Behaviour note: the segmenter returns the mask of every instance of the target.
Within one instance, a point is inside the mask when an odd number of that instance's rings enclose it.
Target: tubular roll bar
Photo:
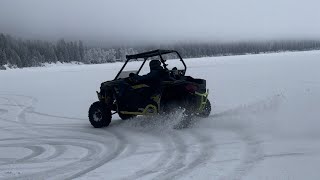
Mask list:
[[[152,51],[131,55],[126,55],[126,61],[116,76],[114,80],[116,80],[119,76],[127,64],[131,59],[136,59],[143,58],[144,60],[137,73],[138,75],[139,73],[143,67],[145,63],[149,57],[159,56],[162,63],[165,69],[167,69],[167,64],[166,64],[164,59],[163,59],[162,55],[172,53],[176,53],[178,56],[181,62],[182,62],[185,69],[184,70],[185,73],[187,69],[186,65],[181,56],[177,51],[173,50],[158,50],[160,49]]]

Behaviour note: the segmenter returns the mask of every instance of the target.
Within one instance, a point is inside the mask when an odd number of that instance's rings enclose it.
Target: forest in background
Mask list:
[[[164,45],[156,45],[152,46],[148,45],[143,46],[129,47],[125,46],[121,47],[111,47],[107,48],[101,47],[91,47],[87,46],[81,41],[66,41],[62,39],[56,42],[52,42],[37,40],[25,40],[16,38],[6,34],[0,33],[0,69],[31,67],[42,66],[46,63],[58,63],[56,62],[67,63],[74,62],[79,63],[90,64],[109,63],[119,61],[124,61],[126,55],[156,49],[172,49],[176,50],[181,54],[183,58],[191,58],[236,55],[266,53],[288,51],[299,51],[316,50],[320,49],[320,40],[294,40],[258,41],[219,43],[179,43]]]

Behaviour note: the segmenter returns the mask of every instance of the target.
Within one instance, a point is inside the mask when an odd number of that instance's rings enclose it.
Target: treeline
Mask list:
[[[55,44],[49,42],[36,40],[32,41],[30,40],[26,40],[16,39],[8,35],[0,34],[0,66],[7,65],[10,67],[16,67],[20,68],[23,67],[40,66],[44,63],[61,62],[84,61],[84,47],[82,41],[76,42],[65,42],[64,40],[60,40]]]
[[[27,40],[17,39],[11,36],[0,33],[0,69],[7,69],[4,67],[15,68],[30,67],[41,66],[45,63],[54,63],[61,62],[63,63],[76,62],[88,64],[104,63],[108,62],[123,61],[126,54],[132,54],[138,52],[130,48],[116,48],[118,49],[110,48],[91,48],[85,47],[82,41],[67,42],[62,39],[54,43],[45,41],[35,40]]]
[[[5,67],[14,68],[41,66],[45,63],[50,63],[63,62],[61,63],[78,62],[88,64],[113,62],[125,60],[125,55],[156,49],[173,49],[179,51],[184,58],[188,58],[214,56],[221,56],[234,55],[251,54],[286,51],[300,51],[320,49],[320,41],[316,40],[278,41],[254,42],[213,43],[182,43],[169,45],[149,46],[123,47],[104,48],[98,47],[87,47],[80,41],[67,42],[62,39],[55,43],[36,40],[25,40],[14,38],[10,35],[0,34],[0,69],[5,69]]]
[[[221,43],[198,43],[167,45],[159,48],[171,49],[175,49],[185,58],[209,57],[216,56],[242,55],[247,54],[271,53],[274,52],[297,51],[320,50],[320,40],[284,40],[280,41],[271,41],[249,42],[243,42]]]

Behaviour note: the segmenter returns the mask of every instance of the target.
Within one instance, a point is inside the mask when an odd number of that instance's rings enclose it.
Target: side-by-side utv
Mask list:
[[[183,109],[186,116],[192,117],[190,116],[209,117],[211,110],[211,106],[210,102],[207,98],[209,92],[206,88],[206,80],[194,78],[190,76],[185,76],[187,68],[185,63],[181,56],[177,51],[171,50],[156,50],[148,52],[126,56],[126,61],[114,79],[115,80],[108,81],[101,83],[100,92],[97,92],[97,94],[99,101],[93,103],[89,109],[89,122],[96,128],[101,128],[109,125],[112,119],[112,115],[118,113],[119,117],[124,120],[132,118],[141,115],[150,116],[158,114],[165,114],[177,110],[178,108]],[[157,58],[161,63],[164,70],[170,78],[166,80],[159,82],[160,86],[155,87],[150,83],[139,83],[139,81],[134,81],[132,75],[138,75],[148,60]],[[168,69],[168,63],[172,60],[165,60],[165,57],[170,57],[170,53],[176,56],[182,64],[183,68],[178,70],[175,66],[173,69]],[[123,71],[130,60],[137,60],[142,58],[141,65],[137,71]]]

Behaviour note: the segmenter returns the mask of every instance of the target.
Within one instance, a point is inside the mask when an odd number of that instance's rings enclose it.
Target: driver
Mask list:
[[[150,71],[148,74],[141,76],[132,73],[130,76],[133,80],[139,83],[144,83],[154,87],[160,87],[162,81],[171,79],[170,78],[168,72],[161,66],[161,62],[158,60],[151,60],[149,64],[150,70]]]

